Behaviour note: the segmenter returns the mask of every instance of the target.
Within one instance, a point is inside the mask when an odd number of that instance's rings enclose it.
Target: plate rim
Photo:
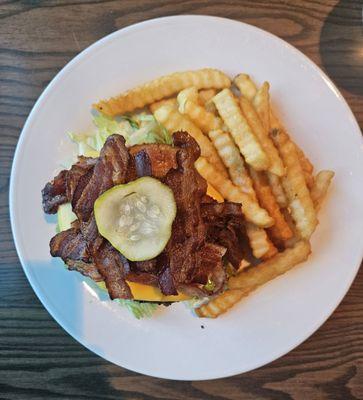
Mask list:
[[[17,176],[17,166],[19,162],[19,157],[25,138],[25,134],[35,119],[38,110],[47,96],[62,77],[70,72],[72,67],[80,62],[91,53],[111,41],[119,35],[124,35],[136,30],[142,29],[146,26],[163,24],[175,20],[198,20],[202,22],[220,22],[228,24],[243,25],[247,28],[269,37],[290,50],[297,56],[302,58],[320,76],[335,95],[344,106],[345,112],[350,118],[355,126],[355,135],[360,139],[363,147],[363,138],[360,134],[360,127],[352,111],[344,97],[334,83],[319,66],[297,48],[279,37],[265,30],[253,25],[233,19],[215,16],[186,14],[187,15],[175,15],[148,19],[119,29],[101,38],[87,47],[75,56],[63,66],[44,89],[34,104],[21,130],[14,154],[10,173],[9,194],[9,206],[10,222],[13,239],[18,257],[23,270],[33,290],[45,309],[60,326],[79,343],[100,357],[116,365],[138,373],[158,378],[178,380],[199,380],[220,379],[251,371],[269,364],[285,355],[302,344],[322,326],[334,312],[348,292],[359,270],[363,256],[363,244],[361,247],[359,257],[351,271],[347,284],[342,294],[334,301],[332,306],[312,328],[301,338],[293,344],[279,351],[270,353],[263,363],[257,361],[252,367],[244,368],[235,368],[223,374],[216,375],[200,374],[194,378],[187,377],[161,376],[157,374],[145,373],[141,368],[129,367],[126,363],[122,365],[107,356],[101,355],[98,350],[74,333],[72,327],[65,324],[60,317],[56,316],[57,312],[47,297],[43,296],[41,289],[33,279],[23,256],[23,252],[17,238],[19,234],[19,229],[13,206],[15,196],[15,184]]]

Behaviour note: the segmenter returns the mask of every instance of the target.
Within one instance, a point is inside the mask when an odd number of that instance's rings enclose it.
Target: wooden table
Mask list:
[[[175,14],[207,14],[227,17],[252,24],[278,35],[298,48],[326,71],[343,92],[362,128],[363,124],[363,63],[362,4],[360,0],[264,1],[151,1],[49,0],[45,1],[0,1],[0,238],[0,399],[157,399],[345,399],[363,399],[363,271],[361,271],[343,302],[322,328],[303,344],[279,360],[252,372],[222,380],[194,382],[174,382],[142,376],[110,364],[87,350],[70,337],[48,314],[31,289],[19,263],[12,240],[8,210],[9,175],[14,152],[22,126],[34,103],[46,85],[65,64],[83,49],[100,38],[118,29],[146,19]]]

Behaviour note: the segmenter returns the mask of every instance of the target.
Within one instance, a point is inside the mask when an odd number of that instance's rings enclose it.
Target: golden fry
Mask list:
[[[319,211],[320,208],[323,201],[326,196],[329,187],[334,176],[334,171],[324,170],[318,173],[315,178],[314,184],[311,190],[311,197],[313,201],[316,210]]]
[[[283,215],[285,220],[293,233],[292,237],[284,241],[284,244],[283,242],[285,248],[290,248],[294,246],[297,242],[301,240],[301,236],[297,229],[293,219],[287,208],[283,208],[285,209],[281,209],[281,211]]]
[[[242,297],[247,295],[240,290],[226,290],[226,291],[212,299],[212,300],[196,309],[196,313],[199,317],[208,318],[215,318],[229,310],[233,305],[240,301]]]
[[[305,241],[300,241],[291,248],[283,251],[284,252],[279,253],[272,258],[254,267],[249,268],[235,276],[230,278],[228,283],[229,289],[239,289],[245,295],[256,289],[264,284],[280,275],[284,274],[297,264],[306,260],[311,252],[310,242]]]
[[[171,106],[176,109],[177,105],[177,101],[175,97],[168,99],[164,99],[151,104],[149,107],[151,112],[153,113],[159,108],[166,105]]]
[[[277,253],[277,250],[270,240],[265,230],[251,223],[247,222],[246,225],[246,232],[252,252],[253,256],[257,258],[261,258],[267,255],[270,257]]]
[[[262,124],[259,116],[255,110],[250,102],[246,98],[242,97],[240,99],[240,105],[249,125],[250,125],[253,131],[261,144],[263,149],[268,156],[270,163],[268,171],[275,174],[275,175],[282,176],[286,173],[281,159],[276,148],[275,147],[268,134],[269,130],[264,128]]]
[[[243,114],[232,92],[228,89],[224,89],[213,98],[213,101],[220,115],[229,129],[234,140],[239,148],[247,163],[257,170],[266,170],[269,166],[270,162],[268,156],[263,149],[261,144],[255,135]]]
[[[311,252],[310,244],[304,241],[300,241],[292,248],[280,253],[258,265],[241,271],[238,275],[230,278],[228,283],[229,289],[223,293],[214,298],[206,304],[195,310],[199,317],[215,318],[227,311],[244,297],[263,285],[275,278],[285,273],[298,264],[306,260]]]
[[[143,85],[134,88],[116,97],[101,101],[93,106],[99,111],[109,116],[113,116],[123,114],[145,106],[167,97],[169,97],[188,87],[194,86],[198,89],[205,89],[214,88],[219,89],[229,87],[231,83],[229,78],[222,72],[215,69],[208,68],[193,71],[177,72],[151,81]]]
[[[253,104],[262,122],[262,124],[266,132],[269,132],[270,126],[270,107],[269,86],[269,82],[264,82],[262,86],[258,89],[256,94],[253,100]]]
[[[206,89],[204,90],[200,90],[199,93],[199,101],[200,105],[204,106],[209,102],[210,102],[212,98],[216,95],[217,91],[214,89]]]
[[[269,172],[267,172],[267,177],[273,194],[277,202],[281,208],[286,207],[287,207],[288,203],[285,192],[284,191],[282,185],[278,176]]]
[[[201,150],[201,155],[207,159],[225,179],[229,176],[217,152],[211,142],[189,118],[181,114],[171,105],[165,105],[155,110],[154,115],[157,121],[161,123],[170,133],[177,131],[186,131],[196,140]]]
[[[247,100],[252,101],[255,96],[257,92],[256,86],[255,85],[248,74],[239,74],[234,78],[233,82],[235,85],[239,90],[242,96],[246,98]]]
[[[272,238],[281,241],[287,240],[293,236],[293,233],[284,218],[269,185],[266,177],[260,172],[255,171],[250,167],[250,175],[252,179],[254,188],[258,199],[260,204],[269,214],[273,218],[275,222],[273,226],[269,228],[269,232]]]
[[[294,142],[292,140],[289,136],[284,128],[273,112],[270,109],[270,128],[271,126],[270,132],[276,129],[279,129],[284,131],[294,145],[297,153],[300,164],[304,173],[305,180],[309,189],[313,186],[314,180],[312,175],[313,169],[313,165],[305,155],[299,146]]]
[[[179,107],[179,112],[186,115],[201,129],[203,133],[208,134],[208,132],[212,130],[221,128],[223,124],[222,120],[220,118],[209,112],[202,106],[200,106],[197,102],[193,100],[192,96],[189,96],[189,89],[187,89],[182,91],[178,94],[177,99]],[[190,93],[190,94],[194,95],[194,93]]]
[[[265,210],[260,207],[258,203],[247,194],[243,192],[228,179],[221,175],[204,157],[200,157],[195,163],[196,168],[202,177],[208,181],[224,198],[230,201],[242,204],[242,211],[248,221],[252,222],[258,226],[263,227],[267,227],[273,225],[274,221]]]
[[[245,193],[249,195],[254,199],[256,199],[256,195],[252,185],[252,182],[245,167],[244,162],[238,149],[233,140],[228,133],[221,130],[214,130],[209,132],[209,137],[214,145],[220,157],[228,169],[231,180],[237,186]]]
[[[289,138],[287,134],[281,129],[274,129],[271,134],[273,140],[279,151],[287,170],[286,176],[282,178],[282,183],[289,202],[292,216],[296,224],[296,226],[303,239],[308,239],[315,229],[318,223],[314,206],[307,187],[303,171],[300,164],[294,143]]]
[[[184,105],[187,100],[191,101],[195,103],[198,103],[199,99],[198,92],[197,88],[193,86],[185,89],[179,92],[178,96],[177,94],[177,99],[179,107],[179,111],[183,113],[185,112],[181,110],[184,106]]]

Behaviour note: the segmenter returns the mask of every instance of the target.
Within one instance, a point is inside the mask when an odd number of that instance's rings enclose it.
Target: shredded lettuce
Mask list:
[[[108,137],[113,134],[120,134],[125,138],[127,146],[132,146],[138,144],[157,143],[172,144],[171,137],[165,128],[155,119],[153,115],[145,113],[127,115],[117,117],[113,119],[102,114],[98,114],[93,117],[93,121],[97,130],[94,134],[81,134],[69,133],[71,140],[78,144],[78,154],[88,157],[98,157],[99,153]]]
[[[116,299],[118,300],[113,300],[115,301],[122,306],[128,309],[128,311],[132,313],[136,319],[139,319],[147,317],[150,318],[156,310],[158,308],[158,304],[149,302],[141,302],[133,300],[121,299]]]

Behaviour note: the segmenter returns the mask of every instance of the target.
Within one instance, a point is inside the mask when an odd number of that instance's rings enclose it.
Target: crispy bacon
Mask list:
[[[138,176],[152,176],[156,178],[162,178],[172,169],[176,169],[178,166],[176,156],[178,149],[164,144],[146,144],[144,145],[135,145],[129,149],[131,155],[135,157],[136,170],[140,169]],[[145,171],[145,173],[141,172]]]
[[[66,264],[70,270],[75,270],[96,281],[102,280],[102,278],[93,262],[92,262],[87,249],[87,244],[83,236],[79,230],[74,228],[70,229],[59,233],[52,238],[50,242],[50,252],[53,257],[60,257]]]
[[[244,255],[244,244],[242,243],[245,237],[244,226],[244,221],[241,210],[241,205],[239,204],[227,202],[222,203],[212,202],[201,204],[202,217],[207,227],[207,240],[220,245],[226,249],[226,258],[236,270],[237,269]]]
[[[73,209],[80,221],[88,221],[92,213],[95,200],[104,192],[115,185],[121,184],[126,182],[126,178],[130,162],[130,156],[125,144],[124,138],[120,135],[111,135],[106,141],[100,153],[100,156],[95,165],[91,175],[81,182],[82,190],[76,189],[77,197],[72,202]]]
[[[71,201],[78,182],[84,174],[93,169],[97,159],[89,158],[80,156],[77,163],[72,166],[70,170],[62,170],[51,182],[47,183],[42,191],[43,208],[45,213],[52,214],[56,213],[60,205]]]

